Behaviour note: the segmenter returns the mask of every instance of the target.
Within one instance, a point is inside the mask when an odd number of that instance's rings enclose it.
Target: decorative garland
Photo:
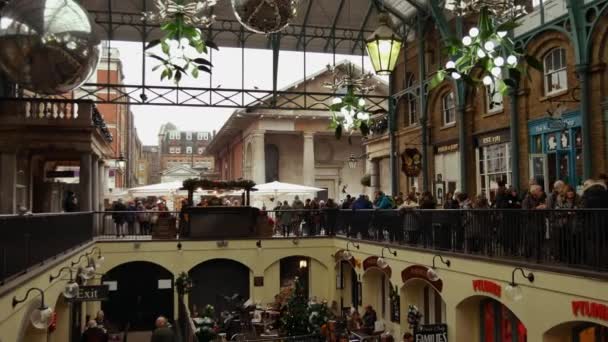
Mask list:
[[[520,49],[515,47],[514,43],[507,33],[520,25],[513,18],[499,25],[496,18],[490,17],[490,8],[482,7],[479,16],[479,25],[470,29],[469,34],[460,40],[453,38],[448,40],[446,48],[449,55],[454,57],[446,63],[445,69],[439,70],[430,82],[429,91],[443,82],[448,76],[455,80],[461,79],[466,83],[475,87],[482,84],[486,86],[492,86],[492,93],[497,91],[504,95],[507,93],[508,89],[516,87],[521,74],[527,73],[526,65],[542,71],[542,64],[535,58],[526,54]],[[475,71],[480,71],[480,78],[472,76]],[[509,78],[502,77],[508,72]],[[528,64],[520,63],[524,59]]]
[[[420,322],[423,316],[415,305],[409,305],[408,307],[408,311],[407,320],[411,330],[414,331],[420,324]]]
[[[256,183],[250,180],[226,181],[214,181],[206,179],[192,178],[183,181],[182,189],[187,190],[193,192],[200,188],[205,189],[219,189],[226,190],[239,189],[243,189],[247,191],[251,191],[255,187]]]
[[[156,71],[162,68],[161,81],[165,79],[174,80],[178,85],[184,75],[190,74],[193,78],[198,78],[200,72],[211,73],[212,64],[207,59],[190,55],[188,51],[193,49],[200,55],[208,53],[208,47],[218,50],[217,45],[210,41],[205,40],[200,27],[208,27],[213,23],[215,16],[204,15],[215,5],[215,0],[196,1],[186,0],[156,0],[157,12],[147,12],[143,14],[145,20],[159,23],[163,38],[149,42],[146,46],[146,50],[161,44],[162,56],[149,52],[148,56],[162,62],[151,70]]]

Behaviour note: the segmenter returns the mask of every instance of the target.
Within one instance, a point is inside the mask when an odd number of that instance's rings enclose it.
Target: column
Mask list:
[[[371,184],[370,188],[372,193],[370,197],[371,198],[373,198],[373,193],[374,193],[380,189],[380,180],[379,175],[380,171],[380,167],[379,162],[380,164],[380,159],[373,159],[369,162],[371,163],[370,174]]]
[[[99,171],[99,157],[93,154],[92,158],[92,162],[91,166],[92,172],[92,211],[99,211],[99,197],[100,185],[99,180],[100,176]]]
[[[80,206],[80,211],[92,211],[93,207],[92,197],[93,193],[92,176],[92,155],[89,153],[84,153],[80,159],[80,172],[79,176],[80,196],[78,199]]]
[[[309,132],[305,132],[303,135],[303,185],[310,186],[315,186],[315,163],[314,140],[314,133]]]
[[[253,156],[253,160],[251,161],[252,169],[252,175],[253,181],[257,184],[262,184],[266,183],[265,158],[265,141],[264,132],[257,132],[252,134]]]
[[[582,149],[583,159],[583,179],[586,180],[594,176],[592,173],[593,169],[592,159],[591,155],[592,151],[591,126],[591,120],[590,103],[591,99],[590,86],[590,81],[589,64],[578,64],[576,67],[576,72],[578,76],[581,94],[580,96],[581,100],[580,104],[581,118],[581,131],[583,143]]]
[[[98,170],[98,190],[99,188],[98,197],[98,207],[95,209],[99,211],[104,211],[104,199],[105,197],[107,172],[105,168],[104,163],[101,159],[97,164]]]
[[[512,179],[511,184],[517,191],[521,190],[520,186],[519,163],[519,129],[518,106],[518,89],[516,88],[510,90],[509,96],[510,100],[510,119],[511,153],[510,155],[511,159],[511,163]]]
[[[16,211],[16,195],[17,169],[16,152],[3,152],[0,156],[0,213],[5,214],[14,214]]]
[[[464,104],[461,104],[465,101],[463,96],[461,101],[457,106],[457,121],[459,133],[459,150],[460,172],[460,178],[459,183],[460,191],[468,192],[467,169],[467,148],[468,146],[466,138],[466,125],[465,118],[466,108]]]

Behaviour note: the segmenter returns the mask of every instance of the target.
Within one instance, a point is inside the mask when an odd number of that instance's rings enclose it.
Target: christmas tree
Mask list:
[[[326,325],[329,320],[330,316],[330,311],[328,307],[326,302],[321,303],[314,303],[310,304],[309,309],[309,322],[311,325],[312,330],[310,330],[316,334],[321,334],[324,326]]]
[[[281,331],[284,336],[300,336],[309,334],[312,329],[309,316],[309,312],[308,301],[301,283],[297,277],[295,280],[295,287],[286,305],[284,313],[281,319]]]

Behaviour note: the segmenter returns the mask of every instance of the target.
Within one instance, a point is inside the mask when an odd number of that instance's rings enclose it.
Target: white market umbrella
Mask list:
[[[325,191],[325,189],[301,185],[280,182],[276,181],[273,182],[254,186],[256,190],[255,194],[293,194],[304,193],[302,194],[317,192],[321,191]]]

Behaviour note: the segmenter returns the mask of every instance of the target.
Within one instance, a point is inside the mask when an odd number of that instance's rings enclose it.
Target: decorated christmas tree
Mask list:
[[[304,288],[297,277],[295,280],[295,287],[286,305],[284,314],[281,319],[281,333],[286,336],[300,336],[309,334],[311,331],[310,315],[309,311],[308,300],[304,292]]]
[[[321,334],[324,327],[329,320],[330,316],[330,311],[328,307],[326,302],[321,303],[314,303],[310,304],[309,309],[309,322],[311,326],[311,332],[317,334]]]

